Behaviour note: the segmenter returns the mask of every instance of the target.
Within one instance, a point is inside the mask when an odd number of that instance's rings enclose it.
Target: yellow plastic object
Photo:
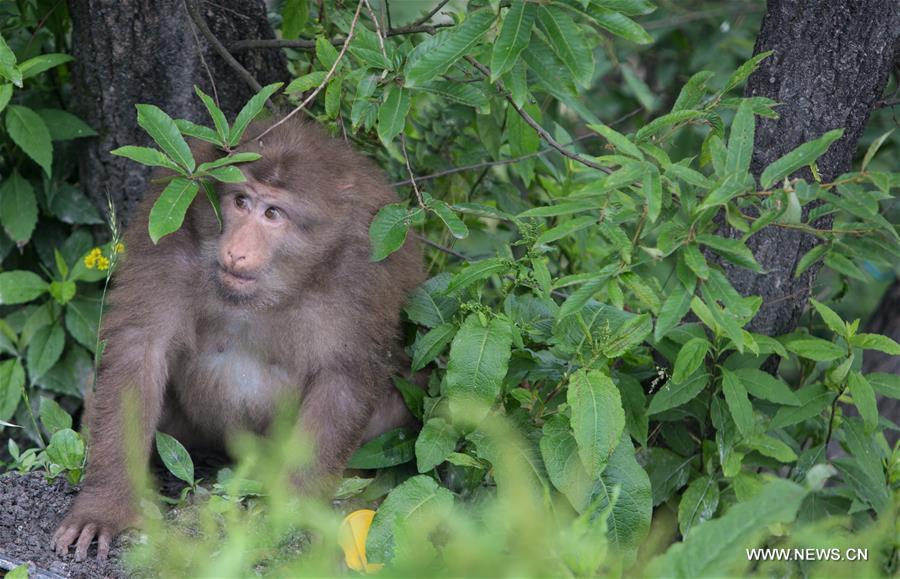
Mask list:
[[[345,560],[348,567],[356,571],[366,573],[373,573],[378,571],[384,566],[380,564],[371,564],[367,562],[366,553],[366,542],[369,529],[376,513],[370,509],[363,509],[352,512],[344,518],[340,531],[339,541],[345,555]]]

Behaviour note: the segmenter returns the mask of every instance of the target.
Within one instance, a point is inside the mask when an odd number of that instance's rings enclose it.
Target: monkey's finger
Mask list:
[[[88,549],[96,533],[97,528],[95,524],[88,523],[90,524],[85,525],[81,532],[76,544],[75,559],[77,561],[83,561],[87,556]]]
[[[79,527],[70,526],[66,527],[60,527],[56,532],[53,539],[55,550],[58,556],[62,556],[67,553],[69,547],[77,537],[80,531]]]
[[[108,528],[103,528],[100,533],[98,539],[98,543],[97,556],[98,560],[103,561],[107,559],[110,548],[111,538],[112,540],[112,534]]]

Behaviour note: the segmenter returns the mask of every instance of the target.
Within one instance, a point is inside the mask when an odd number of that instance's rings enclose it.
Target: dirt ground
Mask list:
[[[74,548],[69,555],[61,558],[56,555],[51,546],[51,537],[57,526],[67,512],[78,490],[60,478],[48,483],[41,471],[22,475],[11,473],[0,476],[0,574],[24,562],[31,562],[30,577],[68,577],[89,579],[111,577],[127,577],[121,559],[124,545],[121,536],[112,542],[109,559],[103,564],[95,559],[95,547],[91,548],[89,560],[81,562],[74,562]]]

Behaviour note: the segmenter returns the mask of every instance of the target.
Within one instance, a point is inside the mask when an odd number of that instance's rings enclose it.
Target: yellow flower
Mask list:
[[[110,260],[106,257],[100,256],[97,260],[97,269],[103,271],[107,270],[110,264]]]
[[[375,511],[368,509],[361,509],[353,512],[346,516],[341,526],[339,543],[344,551],[346,564],[349,568],[359,572],[370,573],[376,572],[382,568],[383,564],[371,564],[367,562],[366,551],[366,541],[370,526],[375,515]]]
[[[116,254],[124,252],[125,248],[124,244],[122,243],[117,243],[114,247],[114,251]]]
[[[89,269],[93,269],[98,266],[99,260],[104,259],[101,251],[99,247],[95,247],[85,256],[84,260],[85,266]],[[108,262],[107,265],[108,268]]]

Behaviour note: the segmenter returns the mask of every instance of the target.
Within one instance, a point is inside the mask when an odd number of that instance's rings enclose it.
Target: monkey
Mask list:
[[[192,447],[223,448],[229,436],[241,430],[265,434],[282,399],[298,401],[297,429],[312,440],[314,459],[295,481],[301,493],[329,487],[336,482],[353,452],[365,441],[398,426],[415,422],[389,378],[402,366],[401,310],[408,293],[423,280],[421,250],[410,236],[396,253],[377,263],[370,259],[369,225],[379,208],[398,199],[375,163],[311,122],[289,119],[279,124],[269,120],[253,123],[246,134],[257,135],[270,126],[272,131],[241,146],[239,150],[260,153],[259,160],[239,165],[246,182],[217,184],[222,226],[202,193],[189,205],[182,228],[153,244],[148,234],[149,213],[157,195],[147,195],[124,233],[125,251],[115,273],[100,331],[104,344],[94,392],[86,400],[88,459],[84,483],[71,509],[51,538],[60,557],[74,544],[76,560],[83,560],[96,537],[98,558],[106,559],[112,538],[138,521],[136,501],[127,470],[126,430],[139,431],[139,463],[146,469],[157,429]],[[199,164],[222,155],[203,142],[191,144]],[[125,415],[125,398],[136,399],[138,412]]]

